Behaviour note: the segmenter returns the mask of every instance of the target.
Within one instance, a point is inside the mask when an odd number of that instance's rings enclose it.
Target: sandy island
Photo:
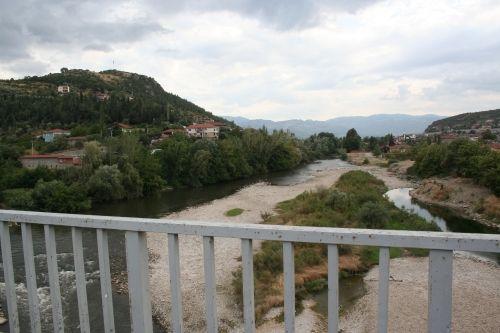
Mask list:
[[[386,169],[374,166],[359,167],[351,165],[344,168],[317,172],[312,179],[299,184],[287,186],[277,186],[261,183],[250,185],[230,196],[172,214],[165,217],[171,219],[212,220],[240,223],[258,223],[262,222],[261,213],[273,211],[277,203],[293,198],[304,191],[333,185],[342,174],[351,170],[362,169],[371,173],[384,181],[389,188],[406,187],[412,186],[408,182],[397,177]],[[181,270],[184,321],[186,332],[205,332],[202,239],[195,236],[180,236]],[[217,312],[220,331],[241,332],[242,315],[233,295],[231,284],[233,277],[232,273],[240,266],[240,241],[236,239],[216,238],[215,246],[217,294]],[[154,317],[162,326],[168,328],[170,319],[170,298],[167,244],[165,235],[148,233],[148,246],[150,253],[151,294]],[[369,319],[373,315],[370,311],[371,297],[375,292],[367,282],[368,292],[366,296],[361,298],[342,321],[345,332],[359,332],[372,331],[371,327],[360,327],[352,325],[353,321],[357,323],[361,317]],[[312,303],[306,300],[304,310],[297,318],[296,330],[302,332],[321,332],[325,330],[323,319],[311,309]],[[396,298],[405,305],[411,294],[413,299],[426,297],[424,286],[408,283],[405,294],[391,296],[391,308],[399,308],[393,303]],[[283,325],[274,321],[269,321],[257,329],[261,332],[283,332]],[[497,279],[490,282],[488,287],[496,287],[497,296],[491,295],[492,299],[499,301],[500,271],[497,267],[492,269]],[[409,277],[424,273],[425,268],[425,264],[408,267]],[[245,210],[241,215],[234,217],[227,217],[223,214],[228,210],[237,207]],[[479,310],[478,304],[482,304],[476,300],[466,299],[461,304],[465,309],[470,305]],[[397,263],[407,264],[425,259],[405,258],[398,259]],[[481,275],[482,270],[474,270],[479,281],[484,280]],[[391,319],[408,322],[412,322],[402,317],[391,316]],[[472,260],[463,259],[466,266],[476,264]],[[414,318],[419,321],[422,319],[420,313],[415,312]],[[377,276],[373,269],[366,277]],[[258,250],[259,243],[255,245],[254,251]],[[391,263],[391,270],[394,263],[394,259]],[[494,323],[498,324],[498,317]],[[500,308],[497,302],[496,309]]]

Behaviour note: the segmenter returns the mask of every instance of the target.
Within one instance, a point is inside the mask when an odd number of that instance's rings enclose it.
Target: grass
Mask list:
[[[224,216],[232,217],[237,216],[243,213],[244,211],[244,209],[238,208],[234,208],[225,212]]]
[[[266,217],[264,223],[324,227],[338,227],[406,230],[439,230],[436,226],[427,222],[418,216],[399,209],[383,196],[387,189],[382,181],[363,171],[351,171],[341,176],[334,187],[304,192],[293,199],[278,203],[278,214]],[[282,242],[264,241],[259,252],[254,255],[255,287],[256,317],[257,323],[261,323],[264,315],[272,308],[283,304],[282,287]],[[296,305],[298,312],[302,307],[301,301],[309,294],[325,288],[324,282],[327,277],[327,249],[325,245],[294,243],[296,282]],[[366,272],[371,266],[378,264],[378,248],[363,246],[355,246],[339,245],[340,265],[340,277]],[[427,251],[411,249],[391,248],[391,258],[406,255],[426,255]],[[241,300],[241,272],[236,272],[233,284]]]

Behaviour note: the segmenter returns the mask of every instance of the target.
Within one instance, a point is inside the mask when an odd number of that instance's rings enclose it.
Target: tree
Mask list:
[[[84,148],[84,154],[82,163],[83,171],[85,175],[90,176],[94,171],[96,169],[102,164],[102,154],[100,146],[95,140],[91,142],[85,143]]]
[[[60,181],[55,180],[48,182],[40,180],[36,185],[32,193],[33,206],[39,210],[53,212],[75,213],[90,208],[90,201],[85,192],[84,189],[77,185],[76,184],[69,186]]]
[[[493,133],[492,134],[491,130],[488,129],[482,133],[481,138],[483,141],[490,140],[495,140],[497,136]]]
[[[349,152],[354,150],[358,150],[360,147],[361,142],[361,138],[358,134],[356,130],[353,128],[346,133],[346,136],[344,140],[344,148]]]
[[[101,202],[124,199],[125,195],[125,190],[122,184],[122,176],[117,166],[117,165],[108,166],[106,165],[98,168],[88,181],[88,192],[95,202]]]

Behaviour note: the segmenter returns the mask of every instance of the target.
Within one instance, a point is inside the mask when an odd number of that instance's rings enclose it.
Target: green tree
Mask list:
[[[346,134],[344,141],[344,148],[349,152],[354,150],[358,150],[360,147],[361,142],[361,138],[358,134],[356,130],[352,127]]]
[[[95,169],[102,165],[102,154],[100,145],[95,141],[85,143],[84,148],[84,154],[82,163],[83,171],[85,175],[89,176],[93,173]]]
[[[75,213],[90,208],[90,201],[85,192],[84,189],[77,185],[68,186],[62,182],[55,180],[48,182],[41,180],[36,185],[32,193],[33,206],[39,210],[53,212]]]
[[[122,184],[122,176],[117,165],[108,166],[107,164],[98,168],[90,178],[87,185],[89,194],[95,202],[102,202],[122,199],[126,196],[125,190]]]

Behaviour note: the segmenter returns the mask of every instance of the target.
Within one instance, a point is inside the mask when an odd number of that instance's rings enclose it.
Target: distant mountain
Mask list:
[[[426,132],[439,132],[445,130],[456,130],[469,129],[473,127],[480,127],[486,124],[487,121],[490,126],[496,128],[500,127],[500,109],[496,109],[494,110],[484,111],[469,113],[465,113],[435,121],[427,127]]]
[[[242,117],[233,117],[227,116],[223,118],[232,121],[237,125],[246,128],[260,128],[264,126],[270,130],[288,130],[294,133],[298,137],[304,138],[316,133],[323,132],[331,132],[338,136],[344,136],[350,128],[355,128],[361,136],[381,136],[390,133],[397,135],[405,133],[422,133],[432,122],[444,117],[435,115],[427,115],[417,116],[401,114],[376,114],[378,115],[363,116],[339,117],[323,121],[309,120],[300,120],[296,119],[281,121],[275,121],[260,119],[249,119]]]

